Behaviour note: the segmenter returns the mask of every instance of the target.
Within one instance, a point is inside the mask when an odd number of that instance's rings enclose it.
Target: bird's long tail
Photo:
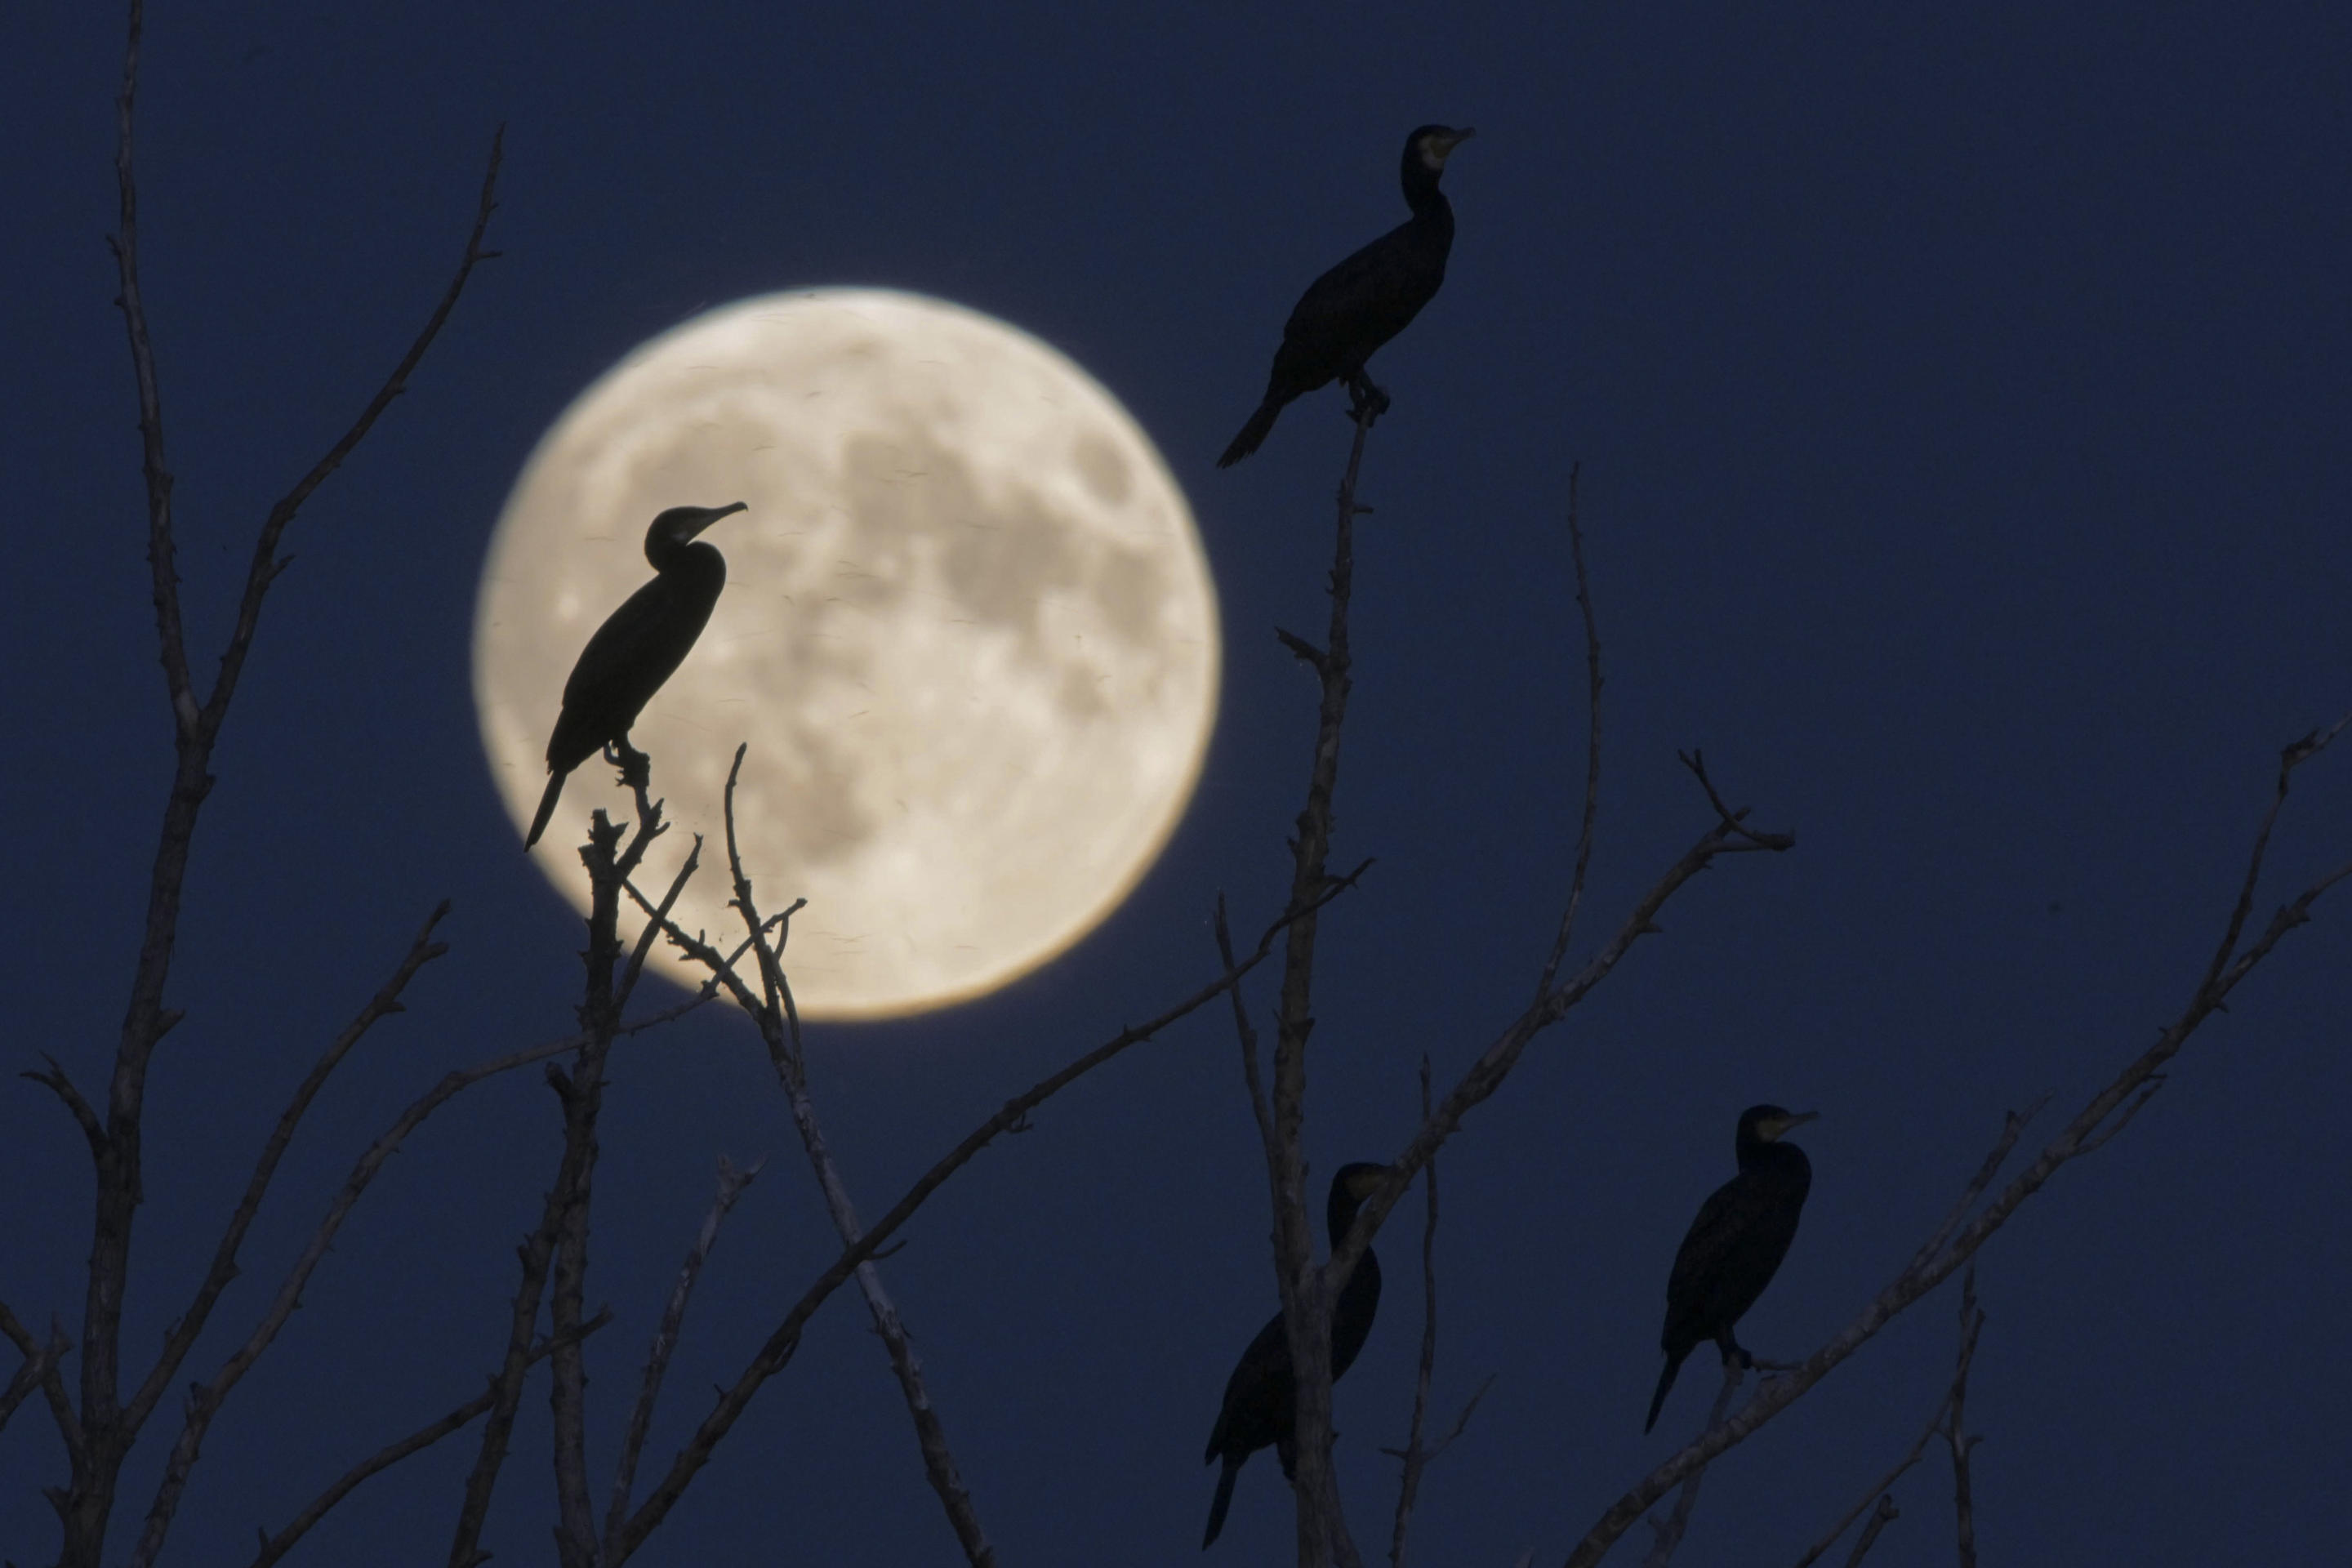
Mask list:
[[[1204,1551],[1217,1539],[1226,1517],[1238,1472],[1242,1465],[1242,1458],[1228,1453],[1224,1458],[1202,1545]]]
[[[1689,1353],[1686,1350],[1680,1354],[1669,1352],[1654,1393],[1643,1430],[1645,1435],[1653,1429],[1684,1359]]]
[[[551,820],[558,804],[569,770],[557,770],[551,772],[526,839],[526,850],[536,844]]]
[[[1257,450],[1271,430],[1283,405],[1283,401],[1269,394],[1251,416],[1218,460],[1219,468],[1228,468]]]

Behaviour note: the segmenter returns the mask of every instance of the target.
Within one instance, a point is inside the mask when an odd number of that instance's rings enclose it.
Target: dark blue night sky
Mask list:
[[[1372,433],[1358,548],[1355,698],[1335,862],[1379,858],[1325,919],[1307,1152],[1318,1192],[1339,1163],[1390,1158],[1414,1125],[1422,1054],[1446,1081],[1523,1005],[1559,916],[1586,756],[1581,644],[1563,524],[1572,460],[1610,679],[1599,844],[1577,958],[1713,819],[1677,749],[1799,845],[1709,871],[1447,1149],[1437,1403],[1496,1375],[1467,1434],[1431,1472],[1418,1562],[1557,1563],[1604,1506],[1696,1429],[1715,1379],[1704,1352],[1643,1437],[1664,1288],[1683,1227],[1729,1173],[1738,1110],[1759,1100],[1819,1110],[1802,1229],[1740,1338],[1792,1360],[1849,1321],[1912,1254],[1999,1133],[2003,1111],[2053,1092],[2050,1133],[2186,1000],[2227,917],[2284,744],[2352,707],[2352,15],[2339,5],[1909,7],[192,6],[156,0],[141,100],[142,230],[194,658],[207,681],[256,528],[405,347],[456,262],[494,128],[505,122],[502,205],[478,276],[408,394],[289,533],[278,588],[214,770],[152,1084],[146,1200],[124,1340],[134,1376],[206,1261],[262,1139],[322,1043],[361,1005],[437,900],[451,950],[311,1113],[186,1379],[210,1374],[248,1327],[358,1151],[447,1068],[571,1032],[580,927],[519,849],[478,743],[467,670],[477,574],[523,459],[561,409],[650,335],[727,300],[821,283],[940,295],[1004,318],[1085,364],[1160,445],[1198,512],[1223,603],[1223,713],[1182,826],[1134,898],[1093,939],[994,998],[811,1037],[814,1091],[861,1205],[874,1213],[1004,1098],[1217,971],[1208,917],[1221,889],[1253,932],[1277,910],[1315,687],[1270,629],[1320,627],[1332,486],[1347,454],[1336,392],[1294,405],[1256,457],[1213,468],[1317,272],[1403,216],[1394,163],[1403,132],[1430,121],[1476,126],[1445,182],[1460,233],[1444,293],[1374,363],[1395,411]],[[1969,1390],[1987,1562],[2313,1562],[2341,1555],[2352,892],[2324,903],[2174,1064],[2168,1086],[2114,1143],[2068,1168],[1982,1254],[1989,1317]],[[1264,1173],[1228,1017],[1209,1009],[1058,1098],[924,1210],[887,1272],[925,1360],[975,1504],[1007,1563],[1194,1562],[1213,1477],[1198,1460],[1228,1369],[1272,1304]],[[135,954],[172,721],[149,613],[135,407],[107,235],[122,17],[111,6],[17,6],[0,18],[6,1066],[105,1082]],[[305,1296],[304,1309],[222,1413],[166,1560],[238,1562],[354,1459],[470,1395],[503,1344],[515,1244],[535,1223],[562,1137],[552,1095],[530,1071],[449,1106],[378,1181]],[[771,1069],[741,1017],[716,1008],[617,1050],[597,1181],[591,1468],[600,1482],[719,1154],[772,1161],[719,1240],[669,1383],[656,1463],[834,1254]],[[639,1560],[658,1564],[954,1561],[879,1346],[839,1296]],[[1908,1447],[1948,1376],[1958,1289],[1948,1287],[1712,1471],[1681,1562],[1792,1563]],[[0,1079],[0,1297],[29,1322],[79,1322],[89,1163],[54,1099]],[[1339,1460],[1357,1536],[1383,1547],[1420,1331],[1410,1194],[1381,1247],[1389,1300],[1338,1394]],[[309,1541],[308,1561],[440,1561],[473,1447],[462,1435],[361,1489]],[[38,1399],[0,1434],[0,1556],[45,1563],[65,1462]],[[2261,918],[2352,852],[2352,753],[2299,775]],[[552,1562],[545,1384],[533,1381],[486,1542],[503,1563]],[[1873,1563],[1944,1563],[1952,1552],[1949,1470],[1931,1451]],[[1215,1561],[1286,1558],[1289,1508],[1268,1456],[1244,1474]],[[167,1406],[127,1469],[109,1561],[126,1556],[177,1425]]]

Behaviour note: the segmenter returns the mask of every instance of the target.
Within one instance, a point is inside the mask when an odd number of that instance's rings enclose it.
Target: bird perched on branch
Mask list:
[[[628,733],[645,705],[680,665],[705,626],[726,582],[726,563],[718,549],[696,538],[714,521],[748,508],[739,501],[720,508],[677,507],[662,511],[648,527],[643,550],[657,574],[610,615],[587,643],[564,686],[562,709],[546,752],[550,778],[526,839],[526,849],[536,844],[554,813],[568,773],[609,745],[627,779],[640,782],[646,759],[629,745]]]
[[[1735,1324],[1759,1300],[1791,1245],[1811,1183],[1811,1164],[1801,1149],[1780,1141],[1791,1128],[1817,1118],[1818,1112],[1791,1113],[1773,1105],[1758,1105],[1741,1112],[1735,1135],[1738,1173],[1707,1198],[1682,1242],[1670,1275],[1662,1345],[1666,1358],[1643,1430],[1652,1430],[1682,1363],[1700,1342],[1714,1340],[1726,1364],[1754,1365],[1753,1357],[1735,1340]]]
[[[1366,360],[1409,323],[1442,286],[1454,229],[1453,211],[1438,184],[1447,158],[1475,131],[1432,124],[1412,131],[1401,159],[1401,181],[1412,216],[1321,275],[1300,298],[1286,323],[1263,401],[1219,459],[1219,468],[1230,467],[1259,448],[1285,404],[1339,379],[1347,383],[1360,416],[1378,416],[1390,400],[1365,374]]]
[[[1286,1479],[1295,1476],[1295,1383],[1285,1315],[1278,1311],[1251,1342],[1227,1382],[1219,1415],[1209,1438],[1203,1463],[1222,1462],[1223,1466],[1202,1542],[1203,1551],[1215,1541],[1225,1519],[1238,1471],[1250,1455],[1269,1445],[1276,1446]],[[1331,1307],[1330,1369],[1334,1384],[1349,1369],[1364,1345],[1376,1312],[1381,1286],[1378,1258],[1367,1247]],[[1363,1201],[1377,1188],[1389,1167],[1356,1162],[1336,1172],[1327,1203],[1327,1230],[1335,1249],[1347,1235]]]

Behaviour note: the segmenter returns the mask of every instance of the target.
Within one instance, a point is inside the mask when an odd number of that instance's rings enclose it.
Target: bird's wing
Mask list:
[[[1692,1300],[1731,1250],[1748,1220],[1751,1207],[1746,1185],[1737,1177],[1710,1194],[1691,1225],[1676,1254],[1667,1287],[1670,1308]]]
[[[566,683],[562,700],[569,707],[584,695],[599,691],[623,673],[636,674],[646,663],[649,644],[656,642],[667,619],[675,590],[664,578],[657,576],[644,584],[610,615],[589,639]],[[675,662],[656,676],[651,684],[656,689],[675,668]]]
[[[1366,316],[1391,303],[1410,223],[1374,239],[1326,271],[1310,285],[1296,305],[1284,331],[1286,341],[1319,343],[1335,335],[1349,335],[1361,330]]]
[[[1291,1398],[1289,1353],[1284,1317],[1279,1311],[1266,1322],[1250,1342],[1228,1379],[1218,1416],[1210,1436],[1203,1462],[1224,1451],[1237,1435],[1234,1429],[1236,1421],[1254,1426],[1264,1423],[1277,1405],[1286,1405]],[[1263,1446],[1271,1436],[1250,1434],[1256,1438],[1249,1447]]]

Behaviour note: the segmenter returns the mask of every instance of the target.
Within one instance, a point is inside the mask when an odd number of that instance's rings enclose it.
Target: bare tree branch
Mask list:
[[[786,911],[778,942],[771,946],[740,858],[734,811],[735,789],[748,747],[738,745],[722,798],[732,895],[730,902],[743,921],[760,966],[761,991],[757,998],[730,968],[714,972],[759,1029],[828,1210],[844,1244],[855,1245],[861,1236],[856,1210],[821,1129],[808,1089],[796,1006],[782,963],[782,951],[789,936],[789,916],[803,905],[799,900]],[[918,1356],[873,1259],[859,1264],[854,1272],[902,1392],[927,1474],[971,1568],[991,1568],[996,1560],[931,1400]],[[717,957],[705,948],[706,963]]]
[[[433,933],[450,910],[445,900],[436,907],[412,942],[398,967],[357,1015],[331,1042],[296,1092],[265,1145],[246,1190],[220,1241],[212,1264],[191,1305],[167,1333],[164,1349],[126,1411],[126,1423],[134,1428],[142,1425],[201,1333],[222,1292],[237,1275],[236,1255],[299,1124],[332,1071],[379,1019],[405,1010],[400,997],[423,965],[446,953],[447,944],[433,941]]]
[[[1921,1460],[1929,1440],[1942,1433],[1957,1391],[1963,1386],[1972,1362],[1982,1315],[1969,1316],[1964,1309],[1955,1378],[1940,1396],[1936,1408],[1906,1457],[1866,1489],[1859,1501],[1797,1562],[1794,1568],[1811,1568],[1877,1499],[1885,1520],[1896,1517],[1889,1494],[1893,1484]],[[2012,1113],[2007,1142],[2012,1142],[2022,1120]],[[1968,1273],[1969,1290],[1963,1303],[1972,1301],[1973,1264]],[[1856,1558],[1866,1547],[1857,1546]]]
[[[95,1161],[102,1162],[107,1158],[109,1147],[105,1132],[93,1110],[54,1056],[44,1051],[43,1059],[49,1065],[45,1072],[26,1070],[18,1076],[48,1088],[56,1094],[80,1128]]]
[[[1569,947],[1586,883],[1594,837],[1601,761],[1601,695],[1604,683],[1601,664],[1601,647],[1589,588],[1579,516],[1578,490],[1580,464],[1572,463],[1569,478],[1568,528],[1576,584],[1576,598],[1585,635],[1589,714],[1588,763],[1578,848],[1570,894],[1555,940],[1539,978],[1535,998],[1538,1003],[1549,992]]]
[[[1242,1058],[1245,1085],[1262,1140],[1270,1145],[1274,1137],[1271,1108],[1266,1096],[1260,1067],[1257,1034],[1250,1021],[1245,997],[1238,984],[1231,990],[1231,1001]],[[1236,964],[1227,921],[1224,897],[1220,890],[1214,912],[1213,929],[1220,957],[1228,972],[1234,972]],[[1365,868],[1360,866],[1357,876]]]
[[[1667,1568],[1685,1536],[1695,1510],[1706,1470],[1704,1466],[1694,1468],[1683,1481],[1675,1506],[1666,1521],[1649,1520],[1654,1534],[1652,1549],[1644,1558],[1644,1568]],[[1745,1376],[1746,1368],[1737,1359],[1724,1362],[1722,1384],[1707,1418],[1705,1429],[1712,1429],[1723,1421]]]
[[[1975,1268],[1972,1262],[1964,1277],[1960,1308],[1961,1348],[1950,1393],[1945,1434],[1953,1461],[1958,1568],[1977,1568],[1970,1455],[1979,1438],[1968,1436],[1965,1429],[1965,1403],[1968,1376],[1977,1341],[1985,1321],[1975,1294]]]
[[[1403,1568],[1412,1512],[1426,1461],[1423,1440],[1437,1340],[1437,1294],[1434,1246],[1439,1216],[1438,1171],[1434,1158],[1424,1167],[1424,1226],[1422,1242],[1422,1269],[1423,1291],[1423,1323],[1408,1434],[1404,1449],[1393,1452],[1402,1461],[1392,1531],[1390,1558],[1392,1568]],[[1419,1065],[1420,1110],[1424,1121],[1432,1111],[1431,1062],[1425,1052]]]
[[[430,938],[449,907],[444,900],[428,918],[394,974],[321,1055],[272,1132],[189,1311],[168,1330],[163,1353],[120,1420],[125,1438],[140,1430],[195,1342],[221,1294],[236,1273],[236,1254],[301,1118],[330,1074],[379,1018],[404,1010],[399,996],[422,966],[447,950]],[[158,1555],[211,1423],[228,1394],[268,1348],[298,1305],[302,1287],[326,1250],[325,1241],[342,1215],[332,1214],[283,1284],[260,1323],[209,1382],[188,1390],[183,1430],[175,1442],[131,1560],[131,1568],[150,1568]]]
[[[1533,1039],[1597,989],[1643,938],[1660,933],[1654,918],[1675,894],[1721,856],[1755,847],[1746,841],[1752,837],[1781,848],[1794,842],[1789,835],[1749,834],[1736,813],[1703,835],[1636,903],[1610,941],[1573,975],[1523,1012],[1483,1051],[1391,1164],[1390,1173],[1360,1209],[1355,1225],[1324,1267],[1325,1278],[1344,1279],[1412,1178],[1461,1124],[1468,1112],[1498,1090]]]
[[[1965,1265],[2061,1167],[2102,1142],[2101,1131],[2120,1109],[2131,1115],[2134,1099],[2289,931],[2311,920],[2311,909],[2326,891],[2352,876],[2352,862],[2323,875],[2275,912],[2259,938],[2241,950],[2235,940],[2244,922],[2234,910],[2221,963],[2210,968],[2180,1015],[2161,1031],[2156,1042],[2126,1066],[1974,1219],[1962,1226],[1941,1250],[1927,1247],[1848,1326],[1786,1376],[1769,1381],[1735,1415],[1652,1471],[1605,1511],[1568,1558],[1570,1568],[1591,1568],[1651,1505],[1688,1474],[1751,1435],[1809,1390],[1891,1321]],[[2251,853],[2247,886],[2258,881],[2269,835],[2294,769],[2312,759],[2346,727],[2343,722],[2294,742],[2283,751],[2274,797]],[[2021,1118],[2012,1116],[2003,1142],[2013,1142]]]
[[[586,984],[572,1074],[551,1065],[546,1076],[563,1104],[565,1134],[554,1183],[545,1196],[541,1223],[518,1252],[522,1269],[509,1320],[506,1351],[475,1464],[468,1476],[450,1552],[450,1568],[473,1568],[488,1556],[478,1541],[508,1450],[541,1298],[553,1274],[556,1287],[551,1309],[552,1445],[560,1501],[559,1554],[565,1563],[594,1561],[598,1545],[587,1494],[584,1445],[584,1371],[578,1347],[585,1265],[584,1246],[596,1114],[604,1060],[614,1041],[629,1031],[618,1023],[623,996],[614,989],[614,969],[619,961],[618,894],[650,843],[666,830],[658,804],[649,798],[649,776],[633,770],[628,776],[637,808],[635,831],[623,849],[624,828],[594,810],[582,859],[591,877],[590,942],[583,956]],[[669,910],[698,862],[699,839],[658,908]],[[629,974],[641,967],[646,943],[639,942]]]
[[[109,1089],[103,1148],[96,1160],[92,1232],[81,1332],[80,1423],[88,1440],[58,1506],[64,1536],[59,1560],[64,1568],[98,1568],[124,1460],[137,1438],[140,1425],[120,1404],[121,1332],[135,1215],[143,1199],[142,1123],[146,1081],[153,1052],[181,1016],[164,1003],[191,848],[201,808],[215,783],[208,765],[257,627],[263,596],[284,565],[276,547],[301,503],[352,450],[402,387],[450,312],[481,250],[497,172],[497,145],[464,258],[447,291],[389,383],[341,441],[271,511],[262,527],[235,624],[209,698],[199,707],[188,662],[175,560],[172,503],[173,481],[166,461],[159,374],[141,285],[135,147],[135,106],[143,29],[142,0],[131,0],[117,114],[118,232],[111,239],[139,403],[152,598],[174,732],[175,763],[152,864],[138,957]]]
[[[610,1560],[627,1516],[627,1506],[661,1384],[680,1332],[691,1293],[724,1219],[744,1189],[757,1177],[764,1161],[739,1171],[722,1154],[718,1163],[717,1190],[712,1205],[683,1262],[649,1351],[640,1391],[630,1418],[616,1470],[607,1517],[604,1549]]]
[[[1899,1511],[1890,1493],[1878,1498],[1876,1508],[1857,1540],[1854,1547],[1847,1561],[1846,1568],[1858,1568],[1886,1526],[1899,1517]]]
[[[915,1182],[884,1216],[845,1250],[804,1291],[676,1458],[659,1483],[632,1515],[622,1534],[617,1554],[608,1553],[605,1568],[617,1568],[667,1516],[766,1380],[789,1363],[807,1322],[828,1298],[853,1276],[857,1265],[875,1256],[940,1186],[1001,1134],[1028,1124],[1029,1113],[1065,1088],[1133,1046],[1150,1039],[1236,985],[1272,953],[1275,942],[1294,921],[1328,905],[1355,885],[1357,874],[1330,880],[1307,908],[1288,910],[1269,925],[1248,957],[1143,1025],[1129,1026],[1008,1101]],[[707,945],[666,919],[659,922],[667,940],[692,957]],[[651,912],[653,905],[633,887],[628,890],[640,908]]]
[[[625,763],[624,773],[635,795],[637,816],[634,834],[595,811],[582,858],[591,879],[590,942],[583,956],[586,986],[579,1016],[588,1035],[569,1075],[550,1069],[564,1110],[565,1143],[554,1193],[556,1226],[549,1299],[550,1330],[557,1347],[551,1359],[551,1455],[559,1510],[558,1554],[564,1568],[595,1568],[601,1554],[587,1469],[584,1356],[573,1331],[583,1318],[589,1228],[605,1064],[623,1005],[657,935],[655,924],[642,931],[623,970],[618,923],[622,890],[653,841],[667,832],[660,804],[650,798],[649,763],[640,756]],[[666,920],[698,868],[702,840],[698,837],[657,908],[656,921]]]
[[[37,1388],[56,1388],[55,1397],[62,1404],[62,1383],[55,1374],[62,1357],[71,1349],[71,1341],[54,1319],[47,1342],[36,1342],[11,1313],[0,1303],[0,1313],[5,1313],[5,1326],[12,1341],[23,1334],[19,1348],[25,1358],[5,1390],[0,1390],[0,1429],[4,1429],[17,1407]]]
[[[268,1568],[281,1559],[336,1505],[364,1481],[457,1431],[492,1407],[498,1397],[499,1379],[493,1376],[484,1393],[354,1466],[331,1484],[275,1536],[262,1530],[258,1552],[250,1568]],[[606,1325],[612,1319],[608,1309],[584,1322],[577,1332],[583,1338]],[[557,1348],[554,1340],[543,1341],[528,1353],[527,1363],[535,1364]]]
[[[1312,977],[1318,922],[1309,917],[1293,923],[1287,933],[1277,1005],[1270,1137],[1263,1140],[1272,1211],[1275,1270],[1294,1374],[1294,1449],[1297,1561],[1301,1568],[1356,1568],[1358,1554],[1347,1530],[1331,1457],[1330,1311],[1346,1272],[1315,1268],[1303,1147],[1307,1047],[1312,1029]],[[1349,617],[1352,586],[1352,545],[1359,476],[1372,413],[1359,394],[1349,458],[1337,493],[1334,551],[1328,585],[1330,609],[1327,644],[1319,653],[1284,633],[1283,640],[1315,669],[1320,685],[1317,736],[1304,805],[1297,820],[1289,902],[1296,909],[1314,898],[1325,882],[1341,741],[1351,683]]]

